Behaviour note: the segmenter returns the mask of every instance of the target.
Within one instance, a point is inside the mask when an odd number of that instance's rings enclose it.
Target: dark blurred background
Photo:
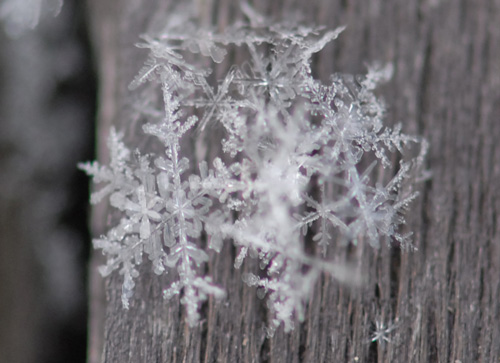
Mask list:
[[[34,363],[85,362],[87,334],[87,298],[86,269],[90,247],[90,239],[87,227],[88,214],[88,182],[86,176],[76,168],[77,162],[93,159],[94,122],[96,91],[95,78],[88,38],[84,2],[76,0],[64,0],[64,4],[58,16],[43,13],[38,25],[32,29],[13,29],[4,18],[0,25],[0,363]],[[0,6],[8,1],[0,0]]]

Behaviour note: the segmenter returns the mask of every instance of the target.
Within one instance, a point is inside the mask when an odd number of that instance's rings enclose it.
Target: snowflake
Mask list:
[[[33,29],[37,26],[41,16],[45,13],[50,12],[56,15],[60,12],[63,4],[63,0],[2,0],[0,3],[0,17],[5,23],[5,27],[8,34],[15,37],[18,36],[28,29]]]
[[[203,272],[209,257],[199,240],[206,235],[208,248],[219,252],[224,241],[232,241],[238,250],[234,268],[239,268],[247,258],[258,258],[264,273],[246,273],[244,282],[257,288],[259,296],[266,297],[270,313],[270,336],[282,323],[286,331],[293,329],[294,321],[303,319],[305,306],[320,275],[325,274],[347,283],[359,283],[359,271],[328,258],[328,246],[334,243],[358,244],[365,240],[376,249],[382,240],[411,248],[410,234],[398,231],[404,223],[403,214],[417,194],[406,185],[420,176],[426,148],[425,141],[402,133],[400,124],[392,129],[383,126],[384,105],[373,93],[376,84],[390,77],[391,67],[372,66],[364,79],[335,74],[328,85],[312,77],[311,57],[339,35],[343,28],[330,30],[290,20],[277,22],[260,15],[244,1],[241,7],[248,20],[235,23],[222,32],[200,26],[194,9],[186,2],[174,10],[165,28],[157,34],[146,34],[139,46],[149,50],[149,57],[130,88],[150,87],[147,98],[138,101],[137,107],[148,121],[143,127],[144,133],[163,148],[161,154],[143,155],[139,152],[132,153],[123,143],[121,134],[111,129],[109,143],[111,159],[109,167],[95,162],[80,165],[102,188],[93,193],[91,200],[94,204],[109,196],[110,205],[123,213],[120,222],[107,233],[94,241],[94,247],[102,250],[108,261],[101,271],[105,276],[116,270],[124,277],[122,300],[125,307],[129,305],[144,253],[151,262],[153,271],[159,275],[175,270],[179,278],[163,290],[166,300],[180,294],[191,327],[199,322],[199,305],[209,297],[224,298],[224,290]],[[403,153],[416,144],[422,150],[414,160],[402,160],[395,176],[384,184],[371,180],[376,165],[389,166],[389,153]],[[221,153],[211,159],[200,163],[197,172],[186,155],[185,145],[209,134],[212,151]],[[249,61],[229,68],[217,87],[212,85],[211,69],[203,66],[221,64],[228,53],[236,49],[249,53]],[[206,57],[203,62],[189,63],[192,53]],[[384,340],[388,332],[377,334],[376,340]],[[305,248],[315,242],[318,252]],[[388,330],[377,325],[377,333]]]
[[[388,343],[392,342],[389,336],[397,327],[397,323],[389,323],[387,326],[382,322],[378,320],[376,321],[375,322],[375,329],[370,339],[370,342],[373,343],[377,342],[381,344]]]

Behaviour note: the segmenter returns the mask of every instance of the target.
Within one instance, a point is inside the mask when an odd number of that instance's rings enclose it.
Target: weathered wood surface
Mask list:
[[[106,304],[99,298],[98,277],[92,288],[91,301],[99,301],[92,312],[90,362],[354,362],[498,362],[500,358],[500,142],[500,0],[371,0],[312,0],[308,1],[253,1],[259,11],[279,17],[291,9],[299,11],[307,20],[330,26],[347,25],[345,32],[315,59],[319,75],[324,77],[332,72],[363,73],[367,62],[394,62],[395,74],[391,82],[379,90],[389,104],[388,123],[402,121],[405,132],[425,136],[431,144],[427,164],[434,176],[421,187],[422,193],[408,214],[409,230],[413,230],[418,251],[410,254],[384,248],[377,251],[362,246],[352,251],[369,276],[366,286],[352,290],[326,277],[322,278],[310,300],[306,320],[289,335],[279,330],[273,339],[264,338],[265,310],[254,290],[241,283],[241,272],[232,269],[234,254],[228,244],[220,255],[212,255],[208,267],[215,279],[225,285],[229,298],[221,303],[210,301],[203,311],[204,319],[198,328],[190,329],[185,323],[179,301],[164,302],[160,292],[169,282],[146,272],[140,280],[129,311],[122,310],[120,298],[121,278],[116,275],[106,282]],[[104,140],[111,123],[127,129],[130,118],[126,105],[133,97],[126,87],[140,67],[147,54],[133,46],[155,15],[168,8],[168,2],[151,0],[90,0],[95,42],[100,66],[101,89],[100,138]],[[225,0],[201,1],[211,12],[211,20],[222,27],[238,14],[235,1]],[[369,343],[376,321],[397,324],[386,343]],[[94,217],[95,234],[104,230],[104,212],[97,210]],[[342,256],[348,252],[339,247],[333,254]],[[101,148],[101,155],[105,160],[105,150]]]

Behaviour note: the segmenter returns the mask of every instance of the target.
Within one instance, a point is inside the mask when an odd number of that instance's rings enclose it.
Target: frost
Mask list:
[[[270,314],[269,335],[283,323],[285,331],[293,329],[294,321],[303,319],[305,306],[319,277],[324,273],[345,283],[360,284],[360,274],[354,267],[333,261],[328,246],[366,243],[377,249],[381,242],[411,250],[411,233],[402,234],[400,227],[405,224],[403,214],[417,194],[410,184],[421,177],[426,147],[425,140],[403,134],[401,124],[389,129],[383,125],[385,106],[372,92],[378,83],[387,81],[393,71],[391,66],[371,66],[365,78],[335,73],[326,84],[312,77],[310,57],[339,35],[343,28],[332,30],[302,24],[294,19],[281,23],[260,15],[244,1],[241,8],[249,21],[232,24],[222,32],[200,26],[194,10],[185,4],[180,5],[160,33],[144,35],[139,47],[149,50],[149,58],[129,88],[150,87],[162,95],[141,100],[138,104],[148,122],[142,127],[146,135],[162,145],[162,154],[133,154],[121,140],[122,135],[112,129],[108,143],[111,159],[108,167],[95,162],[79,165],[102,187],[92,194],[91,201],[96,204],[108,196],[111,206],[122,212],[122,220],[105,235],[93,242],[107,256],[107,265],[100,270],[105,276],[116,270],[123,276],[123,306],[128,307],[145,253],[156,275],[176,271],[178,278],[163,291],[166,300],[180,294],[191,327],[199,321],[199,306],[209,295],[224,298],[224,290],[203,273],[210,256],[202,246],[220,253],[224,243],[232,241],[238,251],[234,266],[238,269],[249,258],[258,258],[262,271],[244,275],[244,283],[257,288],[258,296],[266,298]],[[186,140],[208,136],[218,155],[195,166],[187,157]],[[228,67],[224,76],[215,85],[210,67],[223,62],[225,56],[236,49],[248,53],[248,61]],[[373,174],[391,166],[391,153],[398,153],[401,160],[393,177],[374,181]],[[420,148],[420,154],[412,160],[404,154],[412,147]],[[189,60],[205,58],[195,64]],[[304,247],[313,243],[314,251]]]

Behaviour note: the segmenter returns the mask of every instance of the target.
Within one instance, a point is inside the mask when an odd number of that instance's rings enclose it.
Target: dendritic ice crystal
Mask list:
[[[142,154],[126,147],[119,132],[111,128],[108,144],[111,156],[109,166],[93,162],[79,165],[99,186],[90,199],[93,204],[108,198],[110,205],[122,213],[120,222],[93,243],[108,259],[100,271],[105,277],[117,269],[123,277],[122,302],[127,309],[141,265],[148,263],[156,274],[176,273],[178,280],[163,290],[166,300],[180,294],[191,327],[199,321],[199,307],[207,297],[224,298],[226,290],[201,271],[208,260],[207,248],[219,252],[224,243],[233,243],[238,251],[234,268],[239,268],[247,257],[259,259],[261,271],[244,275],[244,283],[257,287],[258,295],[266,297],[270,315],[270,335],[283,323],[286,332],[292,329],[294,321],[304,319],[303,310],[317,278],[323,273],[348,282],[351,277],[349,268],[328,259],[328,245],[367,243],[376,248],[383,242],[411,248],[410,234],[402,234],[399,227],[404,224],[403,213],[416,195],[411,186],[421,169],[426,147],[425,140],[403,134],[399,125],[391,129],[383,126],[384,104],[372,93],[377,84],[391,77],[391,67],[370,67],[365,77],[333,74],[327,85],[312,76],[311,57],[341,33],[342,29],[330,30],[293,21],[277,22],[258,14],[243,1],[242,8],[247,20],[234,23],[221,32],[201,25],[191,7],[185,4],[173,12],[164,29],[156,34],[144,35],[139,47],[149,50],[149,59],[129,88],[144,95],[135,105],[145,122],[143,129],[146,137],[161,145],[161,152]],[[400,162],[393,177],[386,183],[374,182],[371,177],[377,165],[391,166],[390,155],[396,153],[402,161],[404,151],[415,148],[421,151],[412,159]],[[210,139],[210,149],[220,153],[193,166],[193,145],[202,138]],[[247,57],[243,63],[229,66],[228,53],[236,50]],[[217,67],[220,76],[216,78],[211,70]]]

